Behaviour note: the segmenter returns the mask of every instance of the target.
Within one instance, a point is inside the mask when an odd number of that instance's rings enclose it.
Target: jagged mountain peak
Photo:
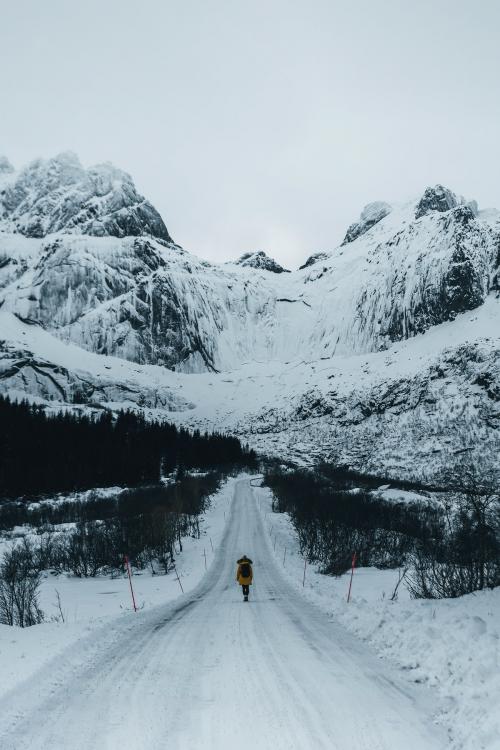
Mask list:
[[[222,265],[203,262],[164,239],[150,224],[158,214],[137,192],[131,176],[108,163],[85,169],[73,153],[63,153],[15,172],[8,166],[0,185],[0,391],[83,406],[98,403],[183,411],[185,423],[205,429],[210,418],[213,427],[233,430],[252,439],[257,447],[274,451],[279,444],[291,455],[318,456],[365,468],[428,464],[441,454],[444,460],[477,430],[498,434],[500,388],[499,325],[500,212],[481,210],[441,185],[428,188],[421,197],[405,204],[369,203],[346,235],[345,246],[313,254],[299,271],[288,273],[262,250],[245,254],[236,262]],[[413,414],[433,428],[433,441],[424,440]]]
[[[479,212],[477,201],[473,200],[467,201],[463,196],[455,194],[454,192],[440,184],[426,188],[425,192],[418,202],[415,211],[415,218],[418,219],[433,212],[438,212],[443,213],[461,206],[465,206],[470,209],[473,215],[477,216]]]
[[[171,238],[163,221],[154,207],[137,191],[130,175],[109,163],[100,164],[87,169],[82,166],[77,155],[69,150],[49,159],[38,159],[30,163],[10,179],[0,194],[0,230],[40,238],[55,232],[118,237],[147,235],[170,242]]]
[[[245,253],[236,261],[236,264],[246,267],[250,267],[275,273],[289,273],[289,271],[283,267],[270,257],[263,251],[256,251]]]
[[[342,245],[348,244],[371,229],[376,224],[388,215],[392,210],[392,206],[384,201],[376,201],[366,205],[360,215],[359,221],[350,225],[343,240]]]
[[[445,212],[465,202],[463,198],[458,196],[449,189],[440,184],[436,184],[435,186],[427,187],[417,205],[415,212],[415,218],[420,218],[433,211],[441,212]]]

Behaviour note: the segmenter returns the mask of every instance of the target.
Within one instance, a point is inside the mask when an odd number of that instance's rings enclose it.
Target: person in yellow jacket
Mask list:
[[[238,584],[242,586],[244,601],[248,601],[249,591],[249,587],[252,583],[253,577],[252,560],[245,555],[237,561],[237,565],[236,580]]]

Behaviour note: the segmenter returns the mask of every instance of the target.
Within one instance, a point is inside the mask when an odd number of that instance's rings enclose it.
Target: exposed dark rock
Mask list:
[[[497,242],[496,257],[494,262],[494,266],[492,276],[491,285],[491,289],[500,292],[500,236],[497,237]]]
[[[167,241],[171,239],[161,217],[151,204],[137,192],[131,176],[107,163],[85,170],[73,153],[63,153],[50,160],[37,160],[21,171],[13,181],[7,184],[0,197],[0,212],[4,228],[23,234],[28,237],[41,238],[50,233],[62,231],[97,236],[114,236],[118,237],[148,235]]]
[[[364,208],[360,216],[360,220],[350,225],[343,240],[342,245],[348,244],[371,229],[375,225],[391,212],[392,208],[388,203],[378,201],[369,204]]]
[[[394,342],[424,332],[433,326],[454,319],[458,314],[478,307],[483,303],[488,293],[488,268],[490,261],[480,251],[486,239],[469,206],[459,205],[442,219],[442,243],[452,247],[446,261],[434,264],[423,256],[418,271],[418,284],[412,288],[411,299],[408,294],[409,283],[414,284],[414,279],[409,279],[405,267],[396,267],[391,291],[392,303],[388,317],[381,321],[380,333]],[[367,314],[368,297],[359,300],[360,315]],[[431,261],[434,248],[440,249],[439,243],[425,249]]]
[[[273,259],[268,256],[264,251],[255,251],[257,252],[243,254],[236,262],[236,264],[247,267],[250,267],[275,273],[281,273],[285,272],[289,274],[289,270],[284,268]]]
[[[318,252],[308,257],[304,264],[299,267],[299,270],[301,270],[311,266],[320,261],[325,260],[329,255],[325,252]]]
[[[500,372],[498,369],[496,372],[485,370],[477,375],[476,379],[472,382],[484,389],[488,397],[492,400],[497,402],[500,401]]]
[[[425,191],[416,208],[415,215],[417,219],[433,211],[445,212],[459,205],[459,201],[456,195],[448,189],[439,184],[433,187],[428,187]]]
[[[168,409],[191,408],[193,405],[181,398],[175,397],[166,389],[134,385],[84,373],[69,370],[50,361],[36,356],[27,349],[13,348],[0,339],[0,391],[9,390],[25,390],[31,395],[49,402],[86,405],[96,407],[112,402],[131,402],[143,407]]]

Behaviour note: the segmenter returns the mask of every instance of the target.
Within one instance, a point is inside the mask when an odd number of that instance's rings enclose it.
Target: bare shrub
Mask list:
[[[440,535],[429,538],[419,545],[415,553],[411,572],[408,579],[408,588],[413,596],[419,598],[451,598],[500,585],[500,477],[495,470],[479,465],[463,464],[449,469],[441,475],[447,489],[444,498],[444,518]]]
[[[41,573],[37,565],[35,552],[33,546],[28,540],[24,539],[22,543],[13,547],[5,553],[0,564],[0,623],[24,627],[38,624],[43,621],[44,617],[38,602],[39,588],[41,580]]]

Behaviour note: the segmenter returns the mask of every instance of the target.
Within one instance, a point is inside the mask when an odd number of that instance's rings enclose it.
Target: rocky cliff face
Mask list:
[[[14,233],[0,233],[0,301],[5,308],[89,350],[190,372],[223,371],[240,366],[243,361],[274,359],[284,362],[299,355],[311,360],[324,356],[378,351],[481,305],[497,282],[499,232],[494,214],[484,220],[465,204],[456,201],[445,211],[439,189],[435,201],[428,190],[420,201],[388,211],[387,204],[379,204],[363,212],[363,231],[350,232],[351,240],[331,252],[316,255],[299,271],[288,273],[262,252],[244,256],[237,263],[220,266],[201,261],[167,240],[146,236],[151,225],[147,222],[137,227],[138,237],[116,237],[114,223],[108,225],[103,214],[100,226],[107,235],[98,237],[73,231],[76,225],[66,216],[69,227],[41,238],[26,238]],[[44,215],[49,224],[54,223],[57,213]],[[55,181],[51,192],[59,193],[61,186]],[[415,218],[426,203],[426,213]],[[31,214],[24,221],[31,226]]]
[[[481,210],[441,186],[427,189],[419,200],[400,206],[378,202],[365,207],[358,222],[349,228],[341,247],[312,256],[300,270],[289,273],[261,251],[243,256],[237,262],[219,265],[199,260],[173,243],[157,211],[137,193],[129,176],[109,165],[85,170],[72,154],[45,161],[37,161],[18,174],[0,160],[0,314],[25,326],[22,330],[9,323],[11,334],[0,338],[0,388],[26,392],[44,399],[80,403],[130,401],[143,407],[178,410],[190,423],[252,434],[255,444],[270,451],[294,448],[286,437],[300,431],[307,454],[314,454],[314,436],[321,433],[322,455],[339,449],[338,439],[348,430],[355,445],[368,444],[375,425],[396,435],[423,404],[446,404],[447,388],[435,395],[433,368],[441,368],[446,341],[441,341],[425,371],[403,374],[392,353],[411,344],[411,361],[416,364],[418,347],[444,325],[461,332],[468,315],[479,321],[469,328],[467,343],[457,335],[457,347],[474,359],[474,340],[486,336],[482,313],[499,292],[500,213]],[[478,388],[489,424],[497,424],[486,407],[500,388],[498,383],[497,348],[487,353],[488,367],[476,367],[459,393],[468,406]],[[378,371],[366,380],[363,373],[383,355],[393,372],[389,380]],[[319,364],[328,361],[333,369],[330,383],[318,382]],[[96,370],[94,356],[110,358],[112,375]],[[457,389],[462,365],[445,365],[451,382]],[[345,369],[341,390],[333,388],[335,365]],[[159,371],[169,373],[166,384],[156,387],[152,383]],[[208,414],[199,409],[202,400],[215,406]],[[487,308],[498,325],[497,306]],[[31,334],[43,330],[43,345]],[[432,425],[432,406],[423,423]],[[71,363],[81,357],[83,372]],[[258,372],[267,368],[257,389]],[[357,460],[368,461],[360,447]],[[417,445],[417,429],[408,441]],[[196,379],[171,372],[198,374]],[[65,359],[69,342],[73,358]]]
[[[420,222],[411,223],[393,235],[381,246],[377,246],[369,255],[369,261],[376,266],[358,302],[358,319],[363,320],[365,331],[369,331],[381,341],[392,342],[422,333],[435,325],[455,318],[457,314],[477,307],[483,303],[491,288],[496,238],[496,232],[476,218],[468,206],[460,205],[444,212],[427,216]]]
[[[0,229],[19,233],[31,238],[41,238],[51,233],[60,232],[84,234],[92,236],[114,236],[118,237],[148,235],[167,241],[171,239],[160,215],[144,197],[138,194],[130,175],[108,164],[100,164],[85,171],[75,154],[63,153],[50,160],[36,160],[18,173],[14,173],[7,160],[0,164],[0,176],[8,176],[0,185]]]
[[[463,199],[459,199],[453,192],[441,185],[427,188],[416,207],[415,216],[417,219],[428,214],[432,211],[445,212],[454,208],[465,201]]]

